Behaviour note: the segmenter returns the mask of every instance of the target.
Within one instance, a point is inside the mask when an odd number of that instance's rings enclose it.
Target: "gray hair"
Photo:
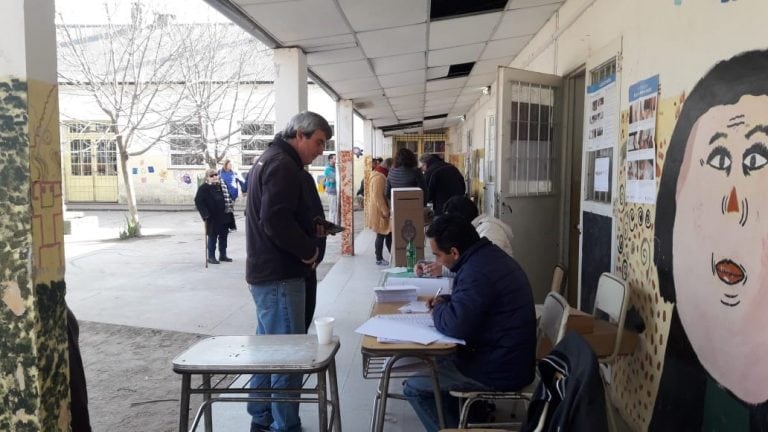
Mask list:
[[[290,119],[281,133],[282,137],[287,140],[295,137],[297,132],[300,131],[307,138],[311,137],[315,131],[320,130],[324,132],[327,140],[333,136],[333,132],[327,120],[319,114],[309,111],[304,111],[297,114]]]
[[[393,164],[393,159],[391,158],[387,158],[380,162],[380,166],[381,166],[384,168],[391,168]]]

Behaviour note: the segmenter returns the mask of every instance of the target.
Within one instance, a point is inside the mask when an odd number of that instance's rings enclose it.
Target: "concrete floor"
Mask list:
[[[245,234],[242,216],[238,220],[239,231],[230,234],[228,254],[235,259],[234,263],[204,266],[204,245],[202,224],[196,212],[144,212],[141,217],[145,238],[116,242],[116,229],[123,224],[123,212],[85,212],[86,217],[73,222],[73,234],[66,236],[68,302],[80,321],[207,335],[253,334],[255,327],[255,309],[244,279]],[[362,231],[356,236],[354,257],[339,257],[339,238],[330,238],[328,261],[335,262],[319,284],[316,316],[332,316],[336,318],[335,332],[340,336],[342,345],[336,360],[337,364],[343,428],[348,431],[362,431],[368,429],[377,381],[363,379],[360,346],[361,337],[353,331],[368,318],[373,298],[372,289],[381,278],[381,268],[375,265],[373,250],[374,232]],[[214,426],[216,431],[248,431],[250,419],[242,404],[214,404]],[[389,405],[385,431],[417,431],[423,429],[409,405],[394,399]],[[310,432],[318,430],[315,405],[302,405],[301,414],[304,431]],[[179,405],[168,405],[169,423],[161,430],[173,430]],[[180,378],[175,376],[174,388],[180,387]],[[162,367],[170,367],[171,358]],[[401,385],[393,381],[393,389]]]

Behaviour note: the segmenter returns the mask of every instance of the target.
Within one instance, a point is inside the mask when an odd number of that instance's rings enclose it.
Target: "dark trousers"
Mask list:
[[[390,233],[385,235],[377,233],[375,241],[375,250],[376,260],[383,260],[383,246],[386,241],[386,246],[389,253],[391,254],[392,234]]]
[[[311,274],[305,278],[305,333],[312,323],[312,321],[316,305],[317,291],[317,275],[316,270],[312,270]]]
[[[218,233],[208,234],[208,258],[215,258],[215,253],[217,241],[218,239],[219,253],[219,257],[226,257],[227,244],[228,238],[228,228],[225,228],[222,232],[221,229]]]
[[[79,325],[72,311],[67,306],[67,328],[69,360],[71,408],[71,415],[70,424],[72,432],[91,432],[88,405],[88,398],[86,386],[86,379],[79,347]]]

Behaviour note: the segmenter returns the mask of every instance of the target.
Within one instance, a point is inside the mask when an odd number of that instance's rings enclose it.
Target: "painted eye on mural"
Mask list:
[[[727,176],[730,174],[731,164],[731,154],[729,150],[722,146],[715,146],[710,153],[707,159],[707,164],[715,169],[725,171]]]
[[[743,155],[743,169],[745,175],[749,175],[751,171],[759,170],[768,164],[768,147],[762,143],[755,143],[746,150]]]

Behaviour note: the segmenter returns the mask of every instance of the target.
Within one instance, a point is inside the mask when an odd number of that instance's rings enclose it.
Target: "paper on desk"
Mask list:
[[[428,313],[411,313],[409,314],[386,314],[378,315],[379,318],[398,323],[406,323],[412,326],[426,331],[433,335],[436,339],[435,342],[450,343],[465,345],[466,343],[464,340],[450,337],[441,333],[434,327],[432,315]],[[380,342],[398,343],[403,341],[394,338],[387,339],[386,337],[382,338],[380,336],[379,341]]]
[[[419,296],[434,296],[436,292],[440,289],[441,294],[450,294],[453,278],[410,278],[390,277],[385,281],[385,286],[394,286],[407,285],[417,287]]]
[[[380,271],[387,273],[402,273],[407,272],[407,268],[405,267],[395,267],[391,268],[383,269]]]
[[[411,324],[389,320],[377,316],[371,318],[355,330],[355,332],[366,335],[391,339],[418,343],[426,345],[436,341],[439,337],[434,331]]]
[[[411,302],[399,308],[400,312],[405,313],[423,313],[430,312],[426,302],[422,301],[411,301]]]

